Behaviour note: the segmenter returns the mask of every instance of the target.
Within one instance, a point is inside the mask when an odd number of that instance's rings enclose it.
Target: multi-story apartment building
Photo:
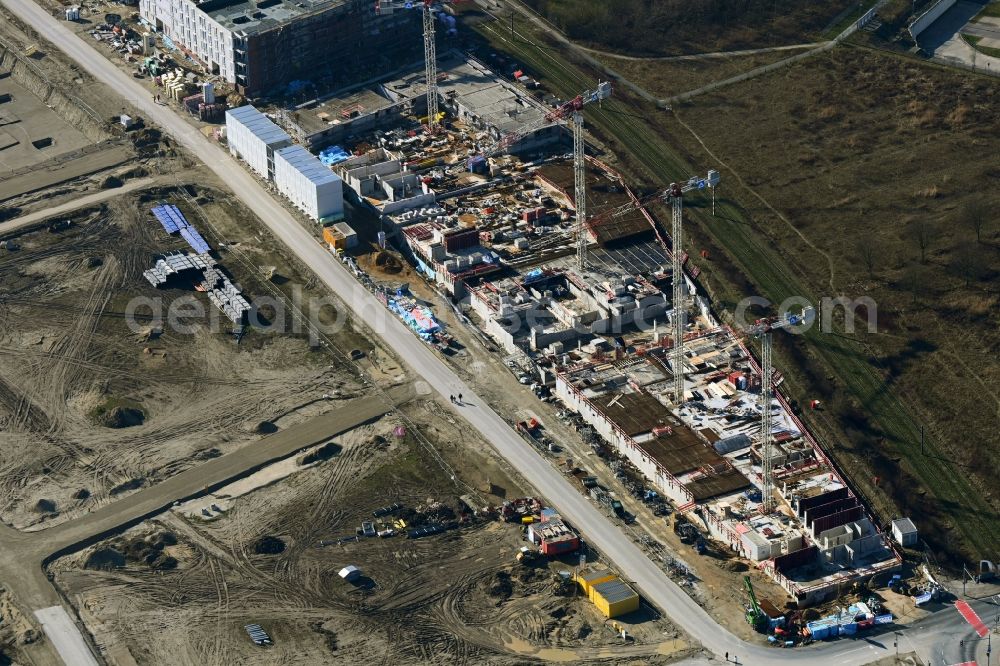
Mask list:
[[[208,0],[199,3],[192,0],[140,0],[140,15],[150,25],[162,33],[210,72],[233,84],[245,95],[254,97],[279,91],[295,80],[338,85],[368,78],[421,51],[419,11],[402,11],[377,16],[371,0]]]

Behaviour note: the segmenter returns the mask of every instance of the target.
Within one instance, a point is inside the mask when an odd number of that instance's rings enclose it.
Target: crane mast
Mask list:
[[[573,142],[574,193],[575,199],[577,236],[577,267],[582,270],[586,263],[587,246],[586,225],[586,175],[585,146],[583,128],[583,114],[579,111],[575,111],[572,116]]]
[[[427,124],[429,132],[434,133],[438,127],[438,86],[436,54],[436,30],[430,2],[425,2],[422,9],[423,19],[423,27],[425,67],[427,106]]]
[[[759,320],[745,331],[748,336],[759,336],[761,340],[761,384],[759,404],[761,409],[761,449],[762,471],[761,485],[762,497],[760,512],[765,515],[771,513],[774,508],[773,489],[773,416],[771,406],[773,396],[772,381],[773,373],[772,350],[772,334],[774,330],[787,329],[801,325],[809,325],[815,320],[815,309],[806,307],[800,315],[787,314],[784,318],[767,318]]]
[[[673,332],[672,364],[673,378],[673,392],[675,404],[679,406],[683,403],[685,379],[684,372],[684,337],[686,326],[686,305],[684,296],[685,288],[682,263],[683,203],[682,187],[674,182],[669,188],[672,214],[672,230],[671,234],[672,250],[672,302],[673,314],[672,318]]]
[[[760,406],[762,410],[761,426],[762,450],[762,497],[761,514],[770,514],[773,509],[773,439],[772,411],[771,407],[772,397],[771,381],[773,372],[772,359],[772,337],[770,329],[762,334]]]

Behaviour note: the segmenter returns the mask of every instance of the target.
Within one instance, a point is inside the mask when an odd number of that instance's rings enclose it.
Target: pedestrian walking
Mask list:
[[[453,395],[449,395],[451,403],[455,404],[455,396]]]
[[[728,650],[725,654],[725,658],[728,663],[729,661],[729,655]]]
[[[459,404],[463,404],[462,394],[460,392],[458,395],[458,402]]]

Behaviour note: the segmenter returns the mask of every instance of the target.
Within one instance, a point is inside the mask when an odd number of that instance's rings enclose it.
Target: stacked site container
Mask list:
[[[277,150],[274,155],[274,180],[278,190],[296,206],[316,221],[330,221],[342,218],[344,213],[342,179],[301,146],[295,145]]]
[[[616,577],[611,580],[594,585],[591,590],[590,598],[597,608],[609,619],[638,610],[640,605],[640,596],[620,579]]]
[[[251,169],[264,179],[273,181],[275,168],[274,159],[275,152],[292,144],[291,137],[254,107],[249,105],[226,111],[226,130],[227,142],[231,153],[246,162]]]

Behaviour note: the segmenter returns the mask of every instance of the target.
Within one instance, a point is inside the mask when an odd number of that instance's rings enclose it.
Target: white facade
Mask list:
[[[233,33],[198,8],[196,3],[189,0],[139,0],[140,16],[152,26],[161,31],[169,38],[190,51],[205,64],[209,71],[218,74],[230,83],[236,83],[236,72]]]
[[[894,538],[900,545],[908,547],[917,545],[918,539],[918,532],[912,521],[908,518],[903,518],[892,521],[892,533]]]
[[[227,142],[231,153],[246,162],[250,168],[262,178],[269,180],[275,180],[274,152],[292,144],[291,137],[252,106],[248,105],[226,111],[226,130]]]
[[[274,154],[274,180],[278,190],[290,200],[294,205],[316,221],[341,218],[344,213],[342,180],[302,146],[294,145],[279,149]]]

